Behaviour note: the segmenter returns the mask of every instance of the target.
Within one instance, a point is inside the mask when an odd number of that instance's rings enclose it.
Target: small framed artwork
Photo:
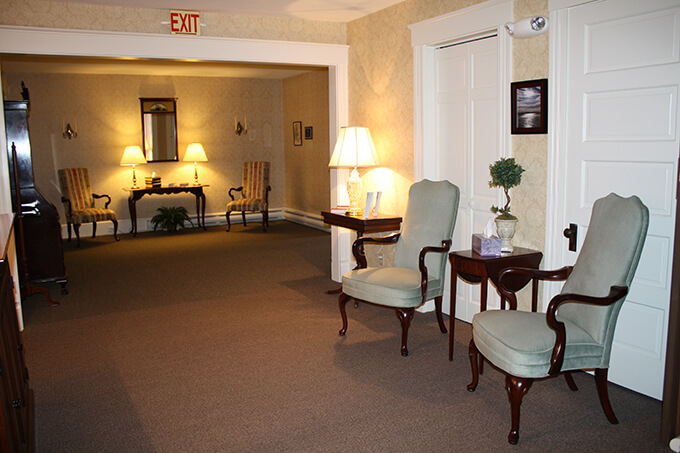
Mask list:
[[[302,146],[302,125],[301,121],[296,121],[294,122],[293,123],[293,142],[294,146]]]
[[[304,129],[304,136],[305,140],[312,140],[313,138],[313,127],[311,126],[305,126]]]
[[[511,83],[511,134],[547,134],[547,108],[548,90],[547,79],[534,80]]]

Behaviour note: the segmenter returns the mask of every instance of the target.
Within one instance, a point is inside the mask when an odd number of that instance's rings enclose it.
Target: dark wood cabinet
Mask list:
[[[66,293],[67,276],[64,261],[59,215],[55,206],[46,199],[35,185],[32,163],[32,154],[28,127],[29,101],[5,101],[4,106],[6,137],[12,195],[13,211],[22,217],[20,231],[15,232],[18,238],[23,238],[23,243],[17,245],[22,255],[25,255],[25,262],[20,261],[21,270],[20,274],[22,288],[28,284],[39,284],[47,282],[56,282],[62,286],[62,293]]]
[[[0,217],[0,239],[3,253],[0,262],[0,401],[1,408],[0,415],[0,452],[32,452],[34,447],[33,412],[33,396],[29,385],[28,372],[25,364],[23,346],[20,333],[9,264],[7,257],[7,244],[11,239],[12,223],[13,215],[3,213]]]

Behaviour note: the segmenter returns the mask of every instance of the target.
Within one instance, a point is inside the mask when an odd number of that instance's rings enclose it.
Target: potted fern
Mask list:
[[[187,221],[193,226],[193,223],[189,217],[187,209],[181,206],[175,207],[168,207],[162,206],[157,209],[158,213],[150,219],[154,227],[154,231],[160,228],[172,232],[176,231],[179,228],[184,228]]]
[[[514,236],[517,222],[517,217],[510,213],[510,205],[511,199],[509,193],[510,188],[520,185],[522,174],[525,170],[516,162],[514,158],[502,158],[489,166],[491,177],[489,183],[489,187],[499,187],[503,188],[506,200],[506,204],[502,208],[492,205],[491,211],[499,215],[495,219],[498,235],[501,239],[501,253],[510,253],[514,250],[511,241]]]

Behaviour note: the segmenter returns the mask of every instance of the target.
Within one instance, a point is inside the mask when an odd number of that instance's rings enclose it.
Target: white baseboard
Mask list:
[[[323,217],[318,214],[314,214],[289,208],[284,208],[283,213],[283,218],[289,221],[307,226],[324,231],[329,232],[332,230],[323,222]]]
[[[321,215],[314,214],[286,208],[269,209],[269,221],[286,220],[328,232],[331,229],[323,223],[323,219]],[[219,213],[206,213],[205,218],[205,222],[206,226],[227,225],[225,213],[221,212]],[[113,224],[109,221],[104,221],[97,224],[96,236],[113,235]],[[153,226],[150,221],[150,218],[137,218],[137,232],[142,232],[153,231]],[[125,234],[131,231],[131,220],[127,219],[119,220],[118,234]],[[83,224],[80,228],[80,234],[81,238],[91,237],[92,233],[92,224]],[[246,219],[248,223],[260,223],[262,219],[261,213],[246,213]],[[233,213],[230,218],[232,224],[242,224],[242,218],[239,213]],[[62,238],[68,238],[67,225],[62,223]],[[192,216],[192,222],[196,225],[196,216]],[[75,233],[72,231],[72,236],[75,241]]]

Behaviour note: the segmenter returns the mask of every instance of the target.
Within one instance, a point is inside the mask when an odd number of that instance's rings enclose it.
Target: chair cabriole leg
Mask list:
[[[564,372],[563,372],[565,379],[570,389],[570,390],[575,391],[579,390],[576,384],[570,371],[566,371]]]
[[[92,238],[95,238],[96,234],[97,223],[96,222],[92,222]]]
[[[435,308],[438,324],[441,332],[445,334],[448,332],[443,319],[442,306],[443,296],[439,296],[434,299],[435,304]]]
[[[614,413],[610,404],[608,393],[607,383],[607,379],[608,369],[604,368],[602,369],[596,369],[595,372],[596,385],[601,405],[609,422],[612,424],[617,424],[619,423]]]
[[[346,306],[347,302],[352,298],[343,292],[339,297],[339,307],[342,319],[343,324],[342,328],[339,332],[339,335],[344,336],[346,332],[348,323],[347,319],[346,310]]]
[[[112,218],[112,222],[114,227],[114,234],[113,232],[114,238],[117,242],[118,241],[121,239],[117,236],[118,224],[117,220],[113,219]]]
[[[227,212],[226,214],[226,218],[228,226],[226,231],[229,232],[230,230],[231,225],[230,220],[230,212]]]
[[[478,384],[478,378],[479,376],[477,364],[478,364],[478,357],[479,353],[474,342],[474,339],[471,339],[469,345],[469,351],[468,353],[471,366],[472,381],[467,387],[468,392],[474,392]]]
[[[414,308],[406,308],[404,309],[395,309],[395,312],[401,324],[402,330],[401,355],[405,357],[408,356],[407,341],[409,325],[414,313]]]
[[[533,382],[533,378],[522,378],[506,374],[506,389],[511,407],[511,429],[508,435],[508,442],[513,445],[517,444],[519,437],[520,408],[523,396],[527,393]]]

